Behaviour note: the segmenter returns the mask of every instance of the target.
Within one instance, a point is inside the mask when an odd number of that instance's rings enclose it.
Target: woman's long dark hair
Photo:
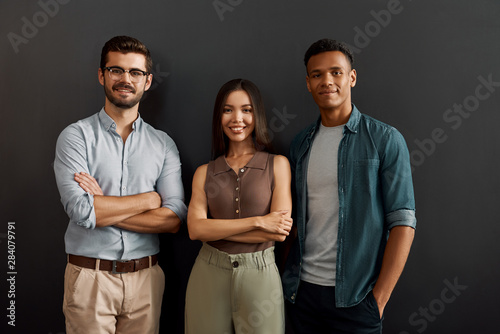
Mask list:
[[[227,154],[228,144],[228,137],[224,134],[221,122],[224,108],[228,95],[232,92],[242,90],[248,94],[252,105],[255,122],[255,127],[252,136],[255,147],[258,151],[262,151],[273,152],[269,137],[267,127],[267,121],[264,106],[260,92],[257,86],[249,80],[241,79],[233,79],[222,86],[217,95],[214,107],[212,127],[212,159],[216,159],[218,156]]]

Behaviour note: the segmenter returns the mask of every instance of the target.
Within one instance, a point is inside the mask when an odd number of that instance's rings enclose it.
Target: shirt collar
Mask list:
[[[345,128],[354,133],[357,133],[359,127],[359,123],[361,118],[361,114],[360,112],[354,104],[352,104],[352,111],[348,121],[345,125]],[[321,117],[320,115],[316,123],[316,126],[312,128],[309,134],[312,137],[319,128],[321,123]]]
[[[361,117],[361,114],[354,104],[352,104],[352,111],[349,119],[346,125],[346,128],[350,130],[351,132],[356,133],[357,133],[358,130]]]
[[[114,120],[105,112],[104,107],[100,110],[99,115],[100,122],[101,122],[106,130],[109,131],[110,128],[116,129],[116,124]],[[133,122],[132,127],[134,130],[139,131],[143,122],[142,118],[140,117],[140,113],[138,113],[138,115],[137,119]]]
[[[268,153],[261,151],[257,151],[252,158],[244,167],[247,168],[251,168],[260,169],[264,170],[266,168],[268,159],[267,160]],[[227,162],[224,155],[220,155],[215,161],[214,170],[214,175],[225,172],[231,171],[232,169],[230,165]]]

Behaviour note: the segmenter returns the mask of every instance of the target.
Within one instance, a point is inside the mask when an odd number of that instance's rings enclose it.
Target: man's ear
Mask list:
[[[350,86],[353,87],[356,85],[357,79],[357,73],[355,69],[352,69],[350,73],[350,79],[351,81]]]
[[[102,69],[100,67],[98,70],[98,79],[101,85],[104,86],[104,73]]]
[[[144,90],[147,91],[151,87],[153,78],[153,74],[149,74],[147,77]]]

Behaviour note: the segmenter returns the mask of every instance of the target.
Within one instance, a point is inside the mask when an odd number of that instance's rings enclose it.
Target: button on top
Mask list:
[[[232,264],[233,268],[237,268],[239,265],[240,264],[236,261],[235,260]]]
[[[240,170],[240,172],[244,172],[245,171],[242,167]]]

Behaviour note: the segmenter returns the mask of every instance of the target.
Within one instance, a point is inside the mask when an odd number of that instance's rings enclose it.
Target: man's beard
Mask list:
[[[121,109],[129,109],[137,105],[140,101],[142,97],[143,92],[139,94],[135,95],[135,98],[126,101],[119,98],[115,98],[112,90],[117,90],[121,88],[128,89],[133,93],[136,93],[136,89],[132,86],[122,83],[116,83],[110,90],[105,84],[104,86],[105,94],[107,98],[112,104]]]

